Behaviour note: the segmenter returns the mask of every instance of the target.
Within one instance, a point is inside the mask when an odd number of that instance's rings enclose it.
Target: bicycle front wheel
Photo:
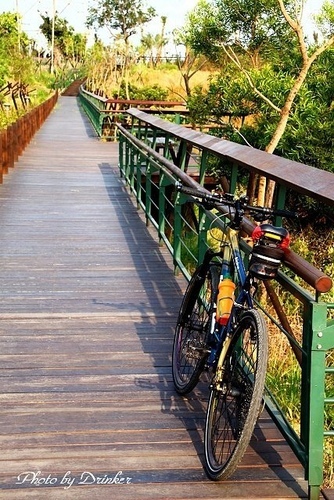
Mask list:
[[[172,372],[174,384],[176,389],[179,394],[186,394],[192,390],[196,385],[203,370],[208,351],[207,341],[209,332],[214,296],[213,290],[217,289],[219,276],[216,266],[210,266],[206,272],[201,265],[195,272],[189,284],[184,296],[181,306],[175,331],[172,358]]]
[[[234,472],[243,456],[249,443],[258,417],[263,396],[268,356],[268,343],[266,326],[262,316],[257,310],[250,310],[242,314],[222,366],[222,372],[219,380],[214,380],[211,390],[207,410],[204,441],[205,455],[205,467],[208,477],[213,480],[226,479]]]

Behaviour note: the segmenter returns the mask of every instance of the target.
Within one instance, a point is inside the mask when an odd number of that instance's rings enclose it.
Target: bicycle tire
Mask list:
[[[224,360],[221,383],[212,383],[207,409],[204,440],[205,468],[208,477],[213,480],[221,480],[226,479],[235,471],[247,448],[251,439],[258,416],[263,397],[268,355],[268,342],[266,326],[262,315],[257,311],[253,309],[242,314]]]
[[[189,393],[197,384],[204,367],[208,351],[207,343],[215,294],[218,285],[219,275],[217,266],[209,266],[206,272],[203,266],[199,266],[192,277],[187,288],[181,305],[174,336],[172,359],[172,372],[174,385],[177,392],[183,395]]]

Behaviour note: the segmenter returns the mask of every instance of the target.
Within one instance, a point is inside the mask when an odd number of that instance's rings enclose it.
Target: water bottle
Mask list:
[[[231,311],[234,301],[234,291],[236,286],[231,279],[225,278],[220,281],[218,288],[219,288],[217,300],[217,311],[216,316],[217,322],[221,325],[226,325],[230,316]]]

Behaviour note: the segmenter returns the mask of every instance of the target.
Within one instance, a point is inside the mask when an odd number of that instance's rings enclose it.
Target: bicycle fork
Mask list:
[[[222,345],[218,359],[214,376],[210,385],[210,389],[214,389],[220,392],[226,393],[227,388],[223,386],[224,370],[224,361],[226,357],[229,348],[232,340],[232,335],[228,334],[224,340]]]

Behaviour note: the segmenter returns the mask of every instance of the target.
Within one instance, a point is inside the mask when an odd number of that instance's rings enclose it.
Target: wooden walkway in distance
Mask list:
[[[243,462],[230,480],[218,483],[210,482],[204,474],[202,464],[202,446],[206,393],[199,388],[186,399],[174,393],[171,376],[171,354],[173,330],[185,283],[183,279],[174,277],[171,260],[166,250],[160,247],[130,199],[119,177],[117,165],[118,145],[99,141],[72,97],[61,97],[57,106],[0,187],[0,377],[0,499],[62,499],[148,500],[153,499],[286,499],[307,497],[307,485],[303,478],[303,469],[266,414],[262,416]]]

